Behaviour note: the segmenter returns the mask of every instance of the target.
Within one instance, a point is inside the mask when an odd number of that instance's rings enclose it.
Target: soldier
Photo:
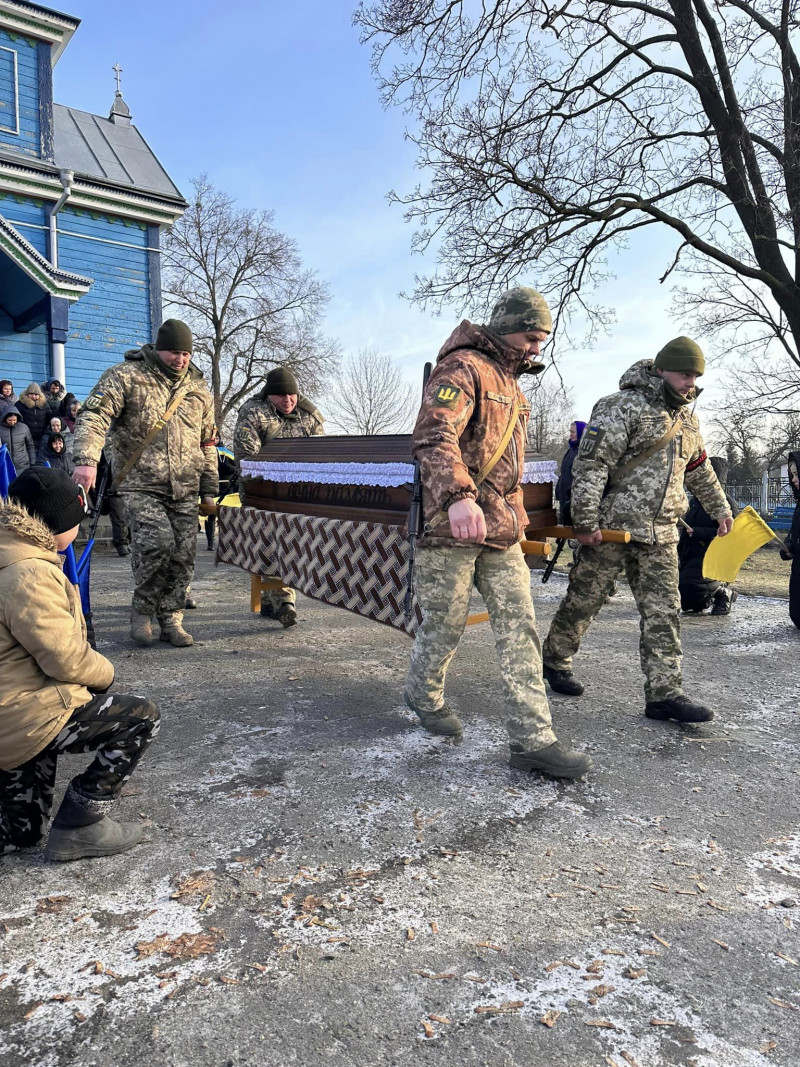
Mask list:
[[[515,288],[500,297],[487,327],[463,321],[442,348],[427,385],[413,436],[412,452],[422,471],[424,526],[416,561],[416,592],[425,617],[414,644],[405,695],[406,702],[429,732],[459,737],[462,723],[444,701],[445,675],[465,628],[473,585],[478,588],[490,613],[503,680],[512,767],[568,778],[579,778],[593,766],[589,756],[564,749],[554,735],[541,670],[541,654],[530,591],[530,573],[519,544],[527,524],[520,488],[529,408],[516,380],[521,372],[540,372],[544,365],[535,359],[552,328],[551,313],[542,295],[529,288]]]
[[[718,524],[717,533],[724,537],[733,526],[730,507],[705,452],[697,418],[688,407],[697,396],[696,381],[705,371],[705,359],[699,346],[688,337],[678,337],[663,347],[654,360],[640,360],[621,376],[620,391],[597,402],[575,461],[572,501],[573,528],[582,550],[570,573],[568,590],[555,615],[543,648],[545,677],[556,692],[578,696],[584,688],[572,673],[571,662],[589,625],[602,606],[620,571],[624,568],[641,617],[640,657],[645,677],[646,717],[661,720],[672,718],[680,722],[710,721],[714,712],[683,695],[682,688],[676,523],[688,507],[684,483]],[[600,527],[630,531],[630,544],[601,543]]]
[[[287,366],[275,367],[268,373],[265,385],[260,393],[246,402],[239,411],[234,436],[234,454],[238,464],[245,457],[255,456],[267,442],[277,439],[325,435],[323,416],[312,402],[300,394],[295,376]],[[275,618],[286,628],[297,623],[295,591],[287,587],[276,590],[263,592],[261,596],[261,616]]]
[[[194,643],[182,625],[186,591],[192,576],[197,541],[199,492],[204,510],[213,510],[218,485],[213,403],[200,370],[190,361],[194,342],[188,325],[172,318],[160,326],[155,343],[125,353],[125,361],[105,371],[87,399],[76,421],[74,453],[75,480],[88,491],[95,483],[97,467],[105,442],[116,489],[123,494],[125,521],[131,532],[132,566],[135,584],[131,614],[131,637],[142,646],[153,643],[152,616],[159,618],[160,639],[180,648]]]

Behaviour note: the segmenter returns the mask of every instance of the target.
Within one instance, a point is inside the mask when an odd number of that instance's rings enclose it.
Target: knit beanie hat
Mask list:
[[[66,471],[37,466],[29,468],[12,481],[8,490],[8,499],[24,506],[28,512],[40,519],[55,535],[71,530],[85,518],[89,511],[85,491],[73,481]]]
[[[518,287],[508,291],[501,296],[495,305],[488,325],[491,330],[500,335],[540,330],[550,334],[552,330],[552,317],[549,306],[543,296],[534,289],[526,287]]]
[[[297,395],[299,391],[298,384],[294,375],[288,367],[284,366],[280,366],[273,369],[268,373],[264,391],[266,395]]]
[[[188,352],[193,352],[193,336],[190,327],[179,319],[168,319],[160,327],[158,331],[155,346],[157,351]]]
[[[658,353],[653,364],[654,369],[692,373],[703,376],[705,369],[705,360],[704,355],[700,347],[696,342],[685,336],[680,336],[667,343]]]

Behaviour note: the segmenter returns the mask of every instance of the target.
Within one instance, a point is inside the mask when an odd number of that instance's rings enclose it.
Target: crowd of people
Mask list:
[[[460,738],[464,725],[445,699],[446,675],[465,628],[473,586],[482,594],[492,624],[503,687],[511,767],[561,778],[580,779],[594,766],[586,753],[565,749],[554,734],[547,691],[578,698],[584,690],[572,667],[584,636],[624,571],[640,615],[640,656],[644,679],[644,713],[649,719],[708,723],[715,713],[683,691],[680,610],[729,612],[736,592],[702,578],[702,554],[712,538],[729,535],[735,509],[725,492],[723,468],[707,456],[694,406],[706,359],[696,341],[678,336],[624,372],[618,391],[598,401],[587,422],[573,423],[556,493],[563,523],[570,525],[579,549],[569,573],[568,587],[543,643],[539,641],[522,541],[528,521],[521,492],[529,408],[518,378],[544,370],[540,354],[552,330],[551,310],[541,293],[523,286],[502,294],[485,326],[463,320],[443,346],[426,386],[411,442],[422,486],[422,519],[414,569],[415,593],[422,610],[405,686],[405,702],[429,733]],[[222,463],[211,395],[192,359],[193,338],[188,325],[172,318],[161,325],[154,342],[127,352],[123,361],[104,372],[82,406],[56,381],[30,385],[17,399],[12,381],[1,381],[0,433],[19,472],[0,511],[0,854],[37,845],[45,834],[51,810],[58,756],[65,752],[94,752],[92,764],[70,782],[50,830],[45,853],[55,861],[111,855],[139,842],[140,827],[114,822],[109,810],[159,729],[159,709],[149,700],[114,691],[114,666],[90,645],[76,590],[64,575],[60,555],[75,538],[98,483],[103,483],[128,529],[133,580],[129,635],[142,647],[159,640],[179,649],[194,644],[183,623],[196,552],[199,514],[213,517],[223,471],[229,489],[239,464],[270,440],[324,434],[324,419],[286,366],[271,370],[260,393],[242,406],[234,434],[234,456]],[[800,503],[784,552],[791,560],[791,618],[800,627]],[[262,599],[262,614],[290,627],[298,621],[293,590],[281,588]],[[791,453],[789,467],[793,491],[800,500],[800,453]]]

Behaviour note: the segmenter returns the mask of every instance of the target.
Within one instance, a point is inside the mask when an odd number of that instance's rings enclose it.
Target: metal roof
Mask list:
[[[54,104],[54,128],[55,162],[57,167],[74,171],[76,175],[156,194],[183,202],[183,197],[136,128],[129,124],[120,124],[106,118],[58,104]]]

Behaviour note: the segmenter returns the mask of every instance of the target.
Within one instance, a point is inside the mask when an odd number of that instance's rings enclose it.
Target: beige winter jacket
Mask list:
[[[57,736],[75,709],[91,701],[90,688],[102,690],[111,685],[115,674],[112,663],[89,646],[78,593],[64,575],[53,536],[46,526],[17,504],[0,505],[0,770],[12,770],[33,758]]]

